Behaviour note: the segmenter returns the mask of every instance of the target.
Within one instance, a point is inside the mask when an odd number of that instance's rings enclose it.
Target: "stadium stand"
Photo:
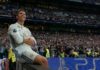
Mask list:
[[[76,12],[62,11],[50,9],[37,8],[31,7],[25,7],[27,14],[27,19],[36,20],[48,21],[51,22],[51,21],[57,23],[57,22],[63,24],[61,23],[68,24],[74,24],[89,25],[87,24],[91,25],[89,24],[93,25],[100,24],[99,21],[100,23],[100,17],[99,19],[98,15],[92,14],[78,13]],[[1,4],[0,10],[1,8],[0,12],[0,16],[5,17],[12,17],[13,18],[16,14],[15,13],[17,10],[19,6],[11,5],[8,4],[7,6],[5,5],[2,6]]]
[[[37,45],[36,47],[32,47],[32,49],[41,55],[42,55],[48,58],[49,63],[51,63],[51,67],[55,66],[54,67],[54,69],[51,70],[58,70],[56,69],[55,68],[56,66],[60,68],[60,67],[56,65],[60,63],[59,57],[64,58],[68,57],[67,58],[66,61],[68,62],[68,60],[73,61],[68,63],[70,64],[71,64],[74,60],[73,59],[76,58],[96,58],[100,58],[100,31],[99,27],[100,23],[100,14],[91,13],[87,13],[83,11],[84,12],[71,11],[67,10],[64,8],[59,8],[55,7],[54,9],[53,7],[47,8],[37,7],[31,6],[27,6],[27,5],[23,7],[26,9],[27,15],[27,20],[32,22],[30,23],[32,24],[26,24],[30,29],[31,30],[33,35],[36,39],[37,41]],[[8,19],[10,21],[7,23],[0,22],[0,57],[1,59],[6,58],[8,58],[9,42],[7,35],[7,31],[8,27],[12,22],[14,19],[15,21],[15,13],[18,9],[20,6],[17,4],[0,4],[0,21],[8,22],[4,20]],[[24,63],[22,63],[22,67],[26,70],[30,68],[34,68],[36,67],[32,67],[30,64],[28,65]],[[46,52],[47,54],[47,50],[49,50],[50,57],[47,57]],[[72,69],[70,70],[75,70],[74,67],[71,67]],[[75,25],[80,25],[80,28],[79,28]],[[54,59],[50,59],[49,61],[49,58],[54,58]],[[7,65],[5,68],[6,68],[9,66]],[[54,64],[53,66],[53,62],[55,62]],[[60,28],[58,27],[63,26]],[[99,66],[98,69],[96,70],[99,70]],[[83,28],[83,30],[80,29]],[[19,64],[21,64],[20,61]],[[98,66],[100,64],[99,62]],[[61,31],[59,30],[62,29]],[[70,66],[72,65],[69,65],[70,68]],[[38,22],[39,20],[39,24]],[[50,30],[51,28],[51,32]],[[68,28],[68,32],[67,30]],[[98,33],[99,31],[99,35]],[[2,49],[3,47],[3,51]],[[71,59],[69,58],[73,58]],[[50,61],[52,60],[52,62]],[[6,60],[5,62],[7,62]],[[90,64],[92,65],[94,64]],[[92,67],[94,66],[90,66]],[[36,68],[38,68],[37,66]],[[86,69],[88,70],[88,68]],[[50,24],[51,23],[53,24]]]

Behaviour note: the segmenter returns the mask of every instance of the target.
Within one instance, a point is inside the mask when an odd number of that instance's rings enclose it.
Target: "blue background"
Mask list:
[[[48,59],[50,70],[100,70],[100,58],[50,58]]]

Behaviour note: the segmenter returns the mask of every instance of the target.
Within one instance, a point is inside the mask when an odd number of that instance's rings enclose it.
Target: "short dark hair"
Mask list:
[[[25,11],[25,9],[23,8],[19,8],[17,12],[16,13],[16,17],[20,11]]]

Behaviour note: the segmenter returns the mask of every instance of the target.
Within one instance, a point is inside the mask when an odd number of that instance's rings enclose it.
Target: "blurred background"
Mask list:
[[[51,62],[53,62],[53,58],[63,58],[61,59],[67,58],[69,59],[70,58],[100,58],[100,0],[0,0],[0,57],[1,59],[6,58],[8,59],[10,45],[9,47],[9,40],[7,34],[8,29],[9,25],[16,22],[16,17],[15,19],[16,11],[20,8],[24,8],[26,11],[27,15],[27,19],[25,23],[25,26],[29,28],[36,39],[37,41],[37,45],[36,47],[32,47],[32,49],[41,55],[45,56]],[[97,65],[95,68],[95,70],[100,70],[100,69]],[[68,68],[69,68],[69,70],[75,70],[75,67],[74,69],[70,69],[69,66],[70,67],[71,64],[70,63]],[[57,65],[61,64],[56,62]],[[92,62],[92,65],[89,67],[91,68],[93,64]],[[9,67],[9,62],[7,66]],[[97,63],[100,64],[100,61]],[[52,70],[55,70],[53,67]],[[62,70],[66,70],[64,69],[59,69]],[[66,62],[68,60],[64,61],[66,60],[63,61]],[[58,68],[55,69],[58,70]],[[87,60],[88,63],[88,59]],[[55,65],[54,67],[56,67]],[[88,68],[86,69],[88,70]],[[80,68],[79,70],[81,70]],[[97,67],[99,68],[96,68]]]

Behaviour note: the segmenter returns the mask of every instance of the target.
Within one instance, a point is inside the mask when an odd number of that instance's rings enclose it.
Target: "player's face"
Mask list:
[[[17,19],[22,22],[24,22],[26,19],[26,13],[24,11],[20,11],[17,16]]]

